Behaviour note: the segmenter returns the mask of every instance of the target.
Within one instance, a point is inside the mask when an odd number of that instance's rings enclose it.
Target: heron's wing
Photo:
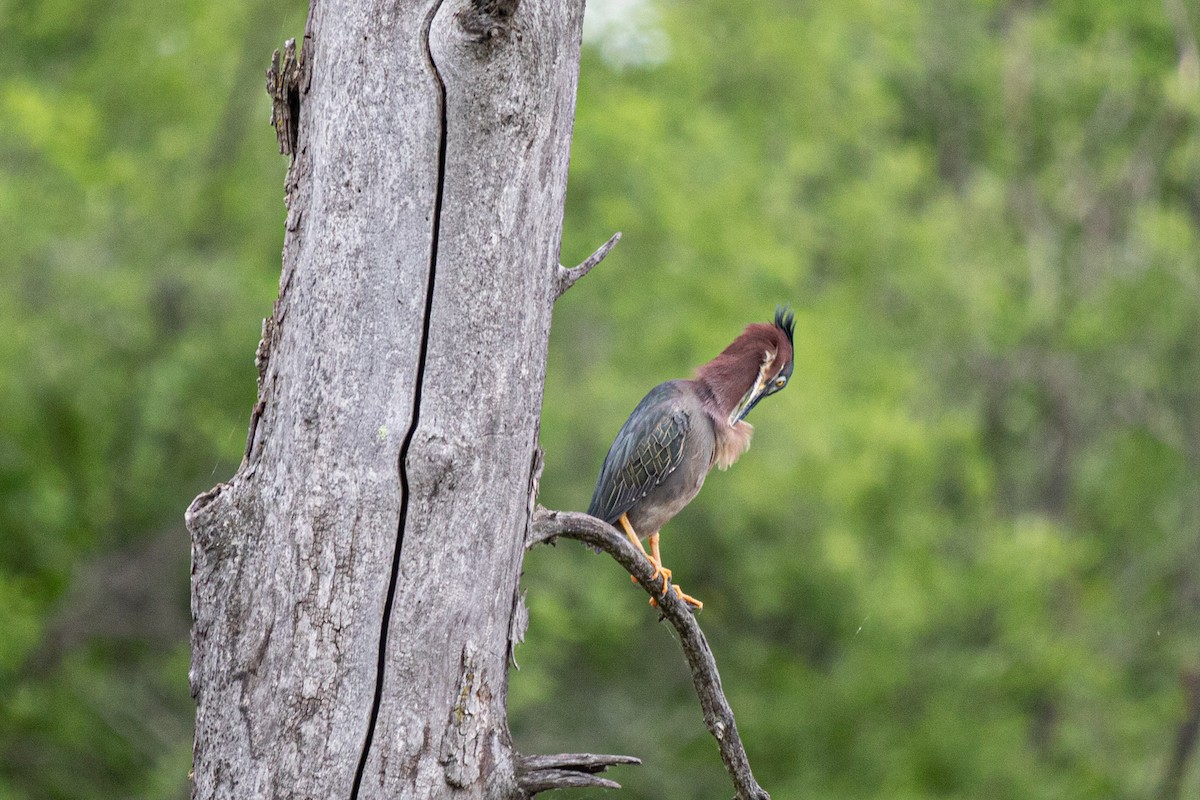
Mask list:
[[[655,388],[639,404],[618,434],[605,460],[588,513],[612,524],[677,469],[682,461],[687,437],[691,426],[691,418],[678,401],[678,389],[668,383]]]

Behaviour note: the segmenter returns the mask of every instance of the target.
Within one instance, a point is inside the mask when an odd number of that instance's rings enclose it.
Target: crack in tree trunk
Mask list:
[[[350,800],[358,800],[364,771],[370,755],[379,714],[387,665],[388,636],[395,599],[409,509],[410,488],[407,469],[407,461],[413,440],[419,425],[425,366],[428,354],[430,328],[437,270],[438,249],[445,184],[445,166],[447,135],[445,85],[431,52],[429,39],[432,23],[442,6],[442,0],[437,0],[428,13],[422,32],[422,41],[425,58],[437,88],[440,122],[437,152],[436,187],[434,192],[425,301],[413,394],[411,422],[400,447],[398,462],[400,493],[400,510],[390,574],[381,620],[375,688],[367,726],[351,789]]]

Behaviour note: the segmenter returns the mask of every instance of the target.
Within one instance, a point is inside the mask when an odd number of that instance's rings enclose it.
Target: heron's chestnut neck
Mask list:
[[[766,357],[773,362],[782,359],[789,363],[792,357],[792,346],[781,330],[774,325],[752,324],[715,358],[697,370],[695,380],[706,409],[719,425],[728,428],[730,416],[741,401],[754,386]]]

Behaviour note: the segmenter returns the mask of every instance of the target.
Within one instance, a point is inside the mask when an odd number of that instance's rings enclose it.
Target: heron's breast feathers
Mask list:
[[[726,470],[745,452],[749,449],[754,426],[742,420],[731,426],[724,424],[715,425],[716,431],[714,454],[714,463],[720,470]]]

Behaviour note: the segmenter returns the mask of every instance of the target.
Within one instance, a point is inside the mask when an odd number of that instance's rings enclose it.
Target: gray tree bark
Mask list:
[[[510,798],[525,797],[505,720],[506,670],[522,552],[527,533],[551,307],[565,280],[558,255],[583,13],[582,0],[433,0],[404,4],[364,0],[313,0],[301,58],[290,51],[270,75],[280,144],[293,155],[280,291],[258,352],[259,390],[243,465],[232,479],[195,499],[185,517],[193,538],[193,660],[190,678],[197,705],[193,795],[198,798]]]

